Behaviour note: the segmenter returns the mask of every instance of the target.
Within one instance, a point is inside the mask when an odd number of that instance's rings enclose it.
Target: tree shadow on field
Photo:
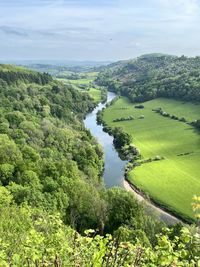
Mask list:
[[[193,132],[193,133],[200,134],[200,129],[198,129],[194,127],[190,126],[192,127],[188,127],[183,130],[189,131],[189,130]]]

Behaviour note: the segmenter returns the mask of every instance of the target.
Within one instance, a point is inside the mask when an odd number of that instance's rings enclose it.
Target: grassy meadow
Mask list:
[[[164,160],[147,163],[141,165],[130,172],[128,177],[129,181],[146,193],[153,199],[169,209],[185,217],[193,218],[193,213],[191,208],[192,196],[200,193],[200,173],[199,169],[200,155],[200,134],[191,126],[183,122],[177,121],[167,117],[164,117],[152,111],[152,109],[159,108],[169,113],[181,117],[185,117],[189,122],[199,118],[200,110],[200,105],[162,98],[149,101],[143,103],[145,109],[138,109],[134,108],[135,104],[131,103],[125,98],[120,98],[116,103],[105,110],[104,115],[104,119],[109,126],[118,127],[122,127],[126,133],[131,134],[133,144],[139,148],[143,159],[152,158],[156,156],[164,157]],[[113,119],[130,116],[134,116],[135,120],[129,121],[113,122]],[[177,156],[186,153],[191,153],[183,156]],[[138,119],[142,114],[144,119]]]
[[[99,102],[101,101],[101,91],[97,89],[93,88],[91,88],[87,91],[86,91],[94,100],[94,101],[98,103]]]
[[[74,80],[65,78],[57,78],[57,80],[61,81],[66,84],[69,84],[74,85],[72,86],[78,90],[81,90],[82,92],[86,92],[93,98],[95,102],[99,103],[101,100],[101,91],[95,88],[93,84],[92,84],[97,76],[97,72],[89,72],[84,74],[87,77],[83,78]]]
[[[96,72],[86,72],[88,73],[84,73],[83,76],[85,76],[84,78],[76,79],[66,79],[68,78],[64,79],[69,83],[79,86],[80,85],[88,85],[92,83],[95,79],[96,78],[98,73]]]
[[[74,80],[67,79],[67,81],[71,83],[71,84],[80,85],[87,85],[91,83],[91,81],[92,83],[94,79],[91,77],[87,77],[89,78],[86,78]]]
[[[97,73],[95,72],[89,72],[85,74],[86,76],[86,78],[85,78],[74,80],[67,79],[67,82],[73,84],[71,85],[77,86],[78,89],[80,85],[81,90],[84,91],[84,88],[83,90],[82,86],[88,88],[89,86],[89,90],[85,91],[95,100],[93,101],[97,102],[97,103],[101,101],[101,91],[93,87],[92,83],[93,83],[97,75]]]

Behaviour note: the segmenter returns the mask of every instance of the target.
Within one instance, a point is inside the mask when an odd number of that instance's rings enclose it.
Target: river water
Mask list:
[[[85,117],[84,123],[85,127],[90,130],[91,134],[97,139],[98,143],[100,143],[103,149],[104,155],[104,161],[105,167],[103,177],[105,186],[108,188],[115,186],[119,186],[124,187],[129,191],[133,192],[138,201],[142,201],[146,203],[147,209],[150,213],[156,213],[161,221],[163,221],[168,224],[175,224],[180,221],[172,215],[166,212],[160,208],[151,203],[145,199],[132,188],[124,179],[124,171],[127,161],[121,160],[118,154],[113,145],[113,137],[107,133],[103,131],[103,126],[97,124],[96,120],[96,116],[98,111],[103,109],[106,105],[108,103],[117,95],[111,92],[108,92],[107,102],[103,104],[101,103],[89,114]]]
[[[93,111],[93,112],[87,115],[85,120],[84,121],[85,127],[90,130],[91,134],[94,136],[101,145],[103,149],[104,155],[104,160],[105,164],[104,167],[105,167],[103,176],[104,180],[104,183],[107,188],[115,186],[122,186],[123,188],[124,182],[124,170],[125,166],[127,163],[127,161],[124,161],[119,158],[118,154],[113,145],[113,137],[111,136],[107,133],[103,131],[103,129],[102,125],[97,125],[96,118],[96,116],[97,112],[106,106],[106,103],[108,103],[114,99],[116,95],[117,94],[111,93],[113,92],[108,92],[107,102],[103,104],[101,102]]]

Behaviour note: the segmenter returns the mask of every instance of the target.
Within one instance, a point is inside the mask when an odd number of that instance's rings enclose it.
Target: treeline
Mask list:
[[[4,81],[9,85],[19,82],[30,83],[34,83],[42,85],[44,85],[52,81],[53,80],[51,76],[47,73],[43,73],[35,72],[18,67],[14,67],[9,65],[0,65],[0,81],[1,79]]]
[[[200,57],[190,58],[184,56],[180,57],[153,54],[142,56],[134,60],[118,62],[119,63],[112,64],[106,68],[100,73],[97,79],[97,83],[100,85],[107,86],[110,90],[128,97],[132,102],[141,102],[153,99],[159,97],[165,97],[184,100],[185,101],[191,101],[200,102]]]
[[[134,120],[134,117],[131,115],[127,117],[122,117],[114,119],[113,122],[118,122],[127,121]]]
[[[107,89],[102,87],[103,88],[99,88],[101,92],[101,102],[104,103],[107,101],[107,92],[108,94]]]
[[[169,114],[169,113],[162,110],[162,108],[155,108],[157,109],[152,109],[152,111],[153,111],[163,116],[163,117],[167,117],[173,119],[173,120],[177,120],[181,122],[184,122],[188,124],[193,124],[191,121],[191,123],[184,118],[185,117],[181,117],[179,118],[178,116],[171,114]]]

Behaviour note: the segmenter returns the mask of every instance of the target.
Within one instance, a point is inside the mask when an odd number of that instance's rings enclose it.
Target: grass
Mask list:
[[[94,78],[90,77],[87,78],[74,80],[70,80],[68,79],[69,82],[73,84],[82,85],[87,85],[91,83],[92,81],[93,83]]]
[[[94,101],[98,103],[99,102],[101,101],[101,91],[97,89],[93,88],[90,88],[89,91],[85,91],[94,99]]]
[[[75,80],[69,79],[64,79],[70,83],[76,85],[89,85],[94,81],[97,76],[98,73],[96,72],[86,72],[88,73],[84,73],[85,78],[83,78]]]
[[[101,91],[93,87],[91,83],[94,81],[97,75],[97,72],[91,72],[84,74],[87,75],[87,78],[83,79],[73,80],[62,78],[57,78],[57,80],[61,81],[66,84],[70,84],[75,88],[78,90],[80,90],[87,93],[93,98],[96,103],[99,103],[101,100]]]
[[[56,80],[63,82],[65,84],[69,84],[69,80],[68,80],[64,78],[56,78]]]
[[[173,211],[185,217],[193,218],[193,213],[191,208],[191,204],[193,195],[200,195],[200,173],[199,169],[200,155],[200,134],[192,127],[184,123],[164,117],[152,111],[152,109],[160,107],[165,111],[179,117],[184,117],[190,121],[200,118],[200,105],[196,105],[191,103],[186,103],[179,101],[160,98],[143,103],[145,108],[140,110],[133,108],[135,104],[131,103],[125,98],[121,98],[112,106],[105,110],[104,115],[104,119],[108,125],[122,127],[127,133],[131,134],[133,142],[139,149],[144,159],[155,157],[156,155],[163,156],[165,160],[148,163],[139,166],[129,173],[128,179],[135,185],[147,194],[153,199]],[[129,115],[135,116],[135,120],[131,121],[117,122],[113,122],[113,119],[130,116]],[[178,156],[178,154],[192,152],[190,155]],[[138,119],[140,115],[144,115],[144,119]]]
[[[94,81],[94,78],[90,77],[90,78],[81,79],[73,80],[65,78],[55,78],[58,80],[63,82],[67,84],[71,84],[79,86],[80,85],[90,85],[90,83]]]

